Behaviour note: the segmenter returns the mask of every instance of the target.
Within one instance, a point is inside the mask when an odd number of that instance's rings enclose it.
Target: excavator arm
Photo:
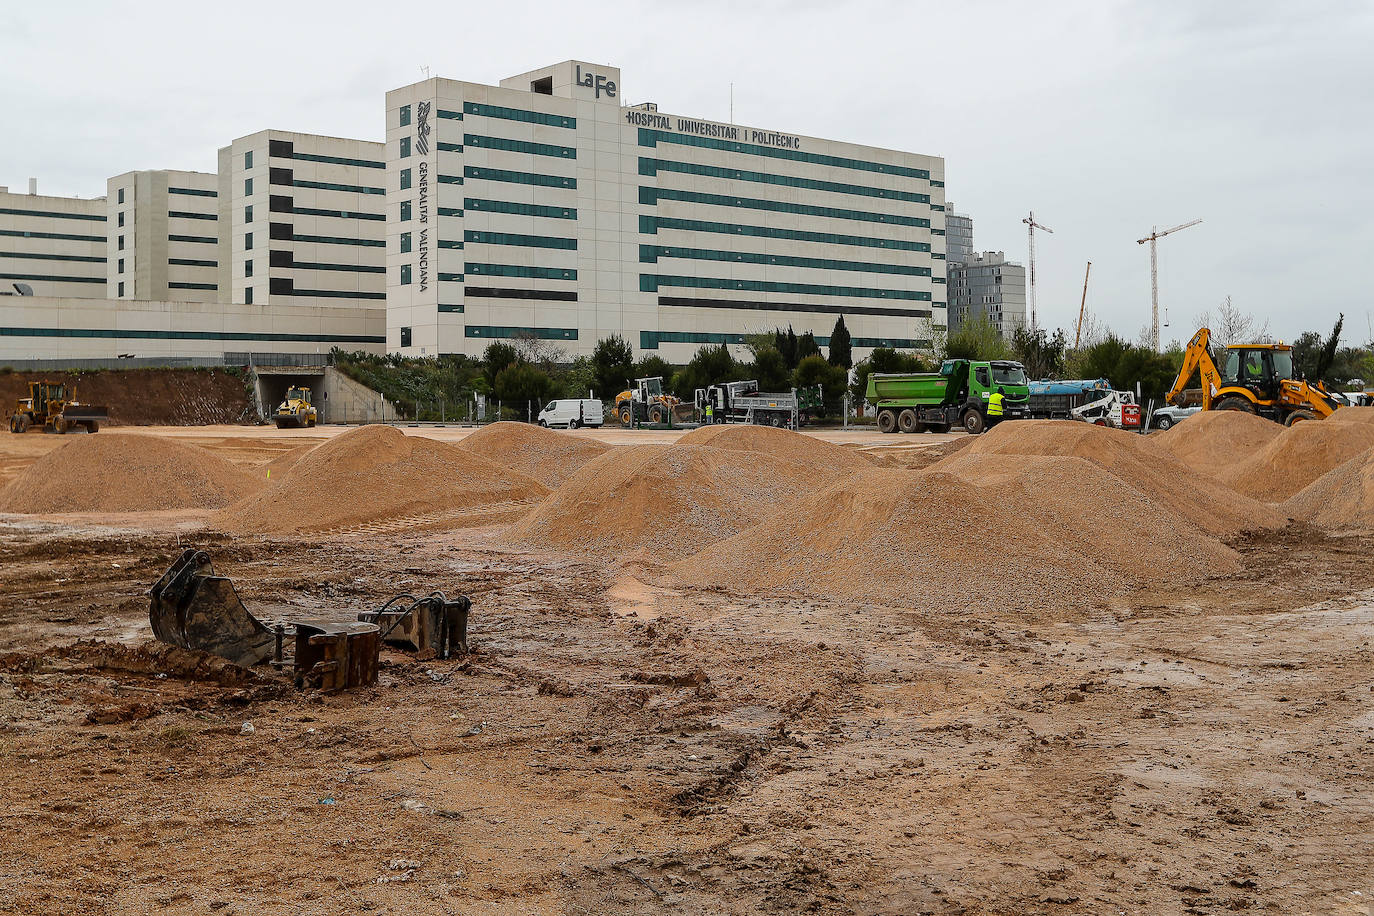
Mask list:
[[[1200,373],[1203,392],[1203,409],[1210,409],[1212,400],[1216,393],[1222,386],[1220,373],[1210,355],[1208,345],[1211,331],[1207,328],[1202,328],[1191,339],[1185,351],[1183,363],[1172,387],[1166,396],[1166,401],[1177,406],[1183,406],[1185,390],[1194,373]]]

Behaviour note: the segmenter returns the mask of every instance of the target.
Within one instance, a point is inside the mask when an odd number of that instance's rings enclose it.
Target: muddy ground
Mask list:
[[[1374,893],[1374,575],[1369,541],[1297,529],[1240,543],[1252,572],[1182,589],[1161,569],[1157,584],[1093,606],[1047,607],[1033,619],[981,607],[953,607],[943,614],[653,587],[654,570],[509,550],[489,527],[420,534],[392,532],[314,543],[237,540],[195,531],[196,518],[0,520],[0,912],[33,913],[1064,913],[1369,913]],[[472,595],[471,655],[445,662],[385,651],[378,687],[334,696],[299,691],[268,667],[245,674],[149,643],[146,589],[188,542],[205,547],[260,615],[350,616],[404,590]]]

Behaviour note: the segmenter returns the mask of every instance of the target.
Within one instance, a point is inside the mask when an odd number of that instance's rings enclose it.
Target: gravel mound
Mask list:
[[[1323,420],[1302,422],[1284,429],[1266,445],[1216,475],[1218,480],[1255,499],[1270,502],[1284,501],[1335,468],[1374,446],[1374,423]]]
[[[933,612],[981,607],[1018,610],[1034,614],[1055,601],[1086,602],[1122,588],[1122,578],[1095,557],[1082,554],[1018,510],[1018,500],[994,487],[981,488],[956,475],[932,471],[871,469],[803,496],[798,502],[742,534],[713,545],[669,568],[687,583],[745,591],[780,591],[878,603]],[[1111,548],[1104,544],[1096,553],[1107,554]]]
[[[565,549],[625,551],[643,547],[660,554],[689,554],[750,527],[804,493],[832,481],[834,476],[810,466],[784,460],[765,454],[678,443],[638,446],[607,453],[578,469],[559,489],[506,532],[507,539],[516,543]]]
[[[850,449],[790,430],[752,425],[714,425],[701,427],[686,434],[678,442],[683,445],[707,446],[729,450],[765,453],[782,460],[840,472],[864,470],[874,466],[861,454]]]
[[[1296,519],[1331,528],[1374,531],[1374,449],[1370,449],[1352,458],[1323,475],[1285,502],[1281,507]]]
[[[1214,410],[1198,413],[1163,433],[1149,437],[1152,443],[1169,452],[1195,470],[1214,476],[1265,446],[1283,431],[1282,425],[1244,411]]]
[[[1374,424],[1374,406],[1368,407],[1362,406],[1358,407],[1344,407],[1336,410],[1333,414],[1326,421],[1357,422]]]
[[[562,433],[525,423],[502,421],[481,428],[459,442],[458,446],[534,479],[554,490],[581,466],[610,450],[610,446],[569,433]]]
[[[1256,529],[1282,527],[1287,520],[1282,514],[1196,471],[1150,441],[1155,438],[1074,421],[1019,421],[997,425],[983,435],[961,455],[1042,455],[1084,458],[1119,479],[1122,485],[1132,487],[1209,534],[1225,537]],[[944,461],[933,465],[931,470],[942,470]]]
[[[260,491],[216,514],[211,523],[227,532],[275,534],[314,531],[360,525],[383,519],[461,509],[479,510],[495,504],[539,498],[548,490],[536,481],[463,449],[423,437],[410,437],[389,426],[369,425],[350,431],[318,445],[299,458],[291,468]]]
[[[73,512],[134,512],[179,509],[216,509],[247,496],[261,485],[227,460],[196,446],[163,437],[102,432],[96,435],[79,435],[38,459],[0,491],[0,511],[33,514]]]

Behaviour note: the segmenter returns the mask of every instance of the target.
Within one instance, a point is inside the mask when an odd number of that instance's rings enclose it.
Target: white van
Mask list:
[[[561,399],[550,402],[540,413],[537,421],[541,427],[565,427],[573,429],[585,426],[601,427],[604,419],[604,409],[602,401],[598,399]]]

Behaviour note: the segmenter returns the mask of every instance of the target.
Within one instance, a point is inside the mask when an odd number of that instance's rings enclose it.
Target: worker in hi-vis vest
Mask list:
[[[987,411],[989,424],[997,422],[1002,418],[1004,411],[1003,403],[1004,399],[1004,388],[999,386],[995,392],[990,396]]]
[[[712,403],[708,401],[705,408],[706,414],[706,421],[707,425],[714,425],[714,411]]]

